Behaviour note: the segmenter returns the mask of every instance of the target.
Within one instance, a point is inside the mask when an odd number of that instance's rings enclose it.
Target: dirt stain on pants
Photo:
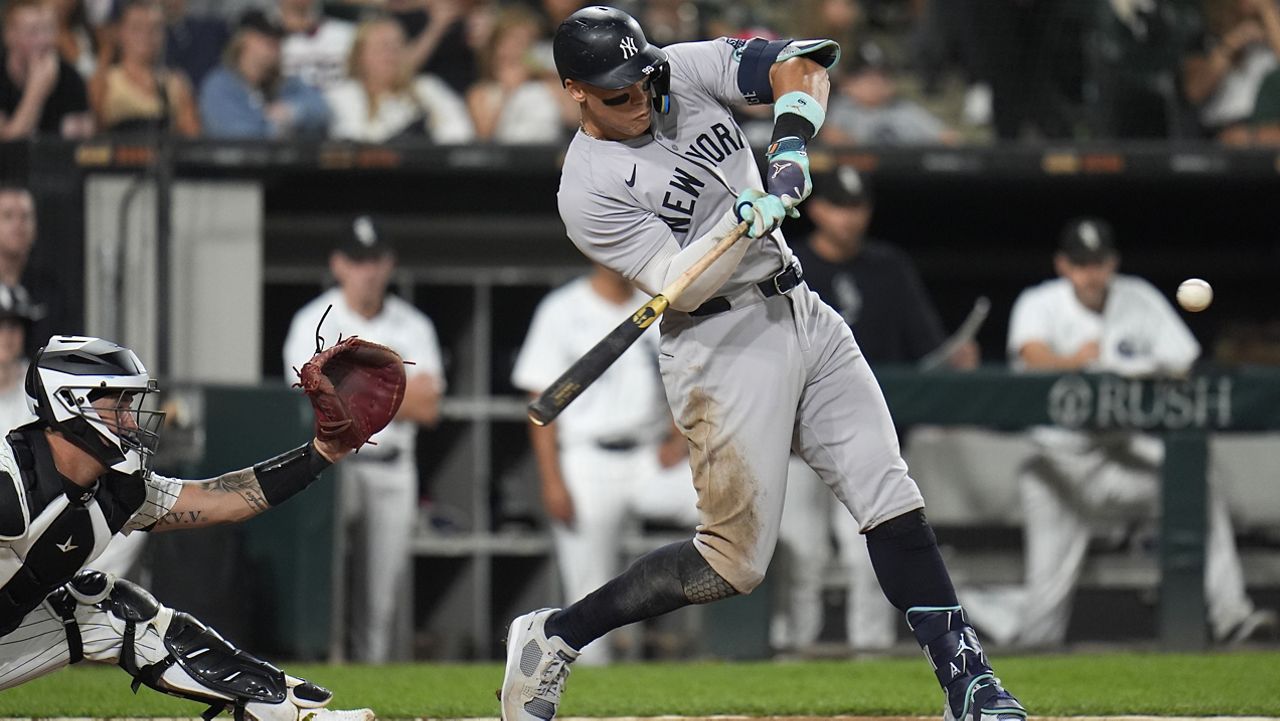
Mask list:
[[[719,410],[714,400],[704,390],[696,389],[690,393],[680,418],[680,424],[690,444],[690,460],[701,519],[694,542],[711,567],[739,592],[748,593],[762,582],[769,558],[759,559],[760,519],[758,509],[759,484],[739,448],[721,427]]]

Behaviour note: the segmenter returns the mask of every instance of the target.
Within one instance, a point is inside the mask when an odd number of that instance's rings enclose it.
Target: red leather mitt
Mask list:
[[[406,379],[403,360],[393,349],[352,336],[313,356],[300,370],[300,386],[309,398],[316,416],[315,434],[320,440],[340,442],[344,447],[357,450],[394,418],[404,398]]]

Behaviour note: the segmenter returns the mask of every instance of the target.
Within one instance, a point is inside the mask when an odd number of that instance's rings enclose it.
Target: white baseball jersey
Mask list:
[[[650,328],[558,417],[555,424],[561,473],[574,505],[574,524],[551,523],[551,527],[565,602],[577,601],[609,580],[620,569],[622,556],[620,529],[632,518],[659,519],[691,527],[697,522],[696,499],[688,464],[682,461],[669,468],[660,467],[658,447],[672,427],[657,364],[658,328]],[[512,383],[521,389],[538,393],[550,385],[563,371],[649,298],[638,291],[618,305],[600,296],[585,276],[552,291],[540,302],[513,370]],[[606,663],[612,656],[609,641],[601,639],[588,645],[578,663]],[[603,450],[597,442],[633,441],[636,447],[624,450]]]
[[[559,416],[556,422],[558,442],[563,446],[617,438],[631,438],[647,441],[663,438],[669,428],[665,398],[657,368],[657,327],[651,327],[597,380]],[[513,370],[512,381],[515,386],[532,393],[540,392],[552,384],[560,374],[649,298],[638,291],[623,304],[613,304],[593,290],[589,278],[579,278],[549,293],[539,304]]]
[[[718,40],[676,44],[665,48],[671,68],[671,110],[668,114],[653,113],[652,134],[628,141],[601,141],[579,130],[567,150],[558,197],[560,213],[571,240],[586,256],[632,279],[673,235],[681,248],[709,231],[745,188],[764,189],[753,153],[728,106],[745,102],[738,80],[740,40],[722,38]],[[770,237],[743,241],[751,244],[737,270],[723,286],[726,292],[779,272],[792,258],[779,230]]]
[[[393,295],[387,295],[380,313],[370,320],[352,310],[344,298],[340,288],[335,287],[323,293],[303,307],[295,314],[285,341],[283,353],[286,377],[293,378],[293,369],[302,367],[315,353],[317,327],[327,308],[333,306],[320,331],[327,347],[346,337],[355,336],[390,347],[414,365],[406,365],[406,373],[411,377],[425,373],[435,378],[441,393],[445,390],[441,355],[434,325],[428,317],[408,302]],[[393,449],[409,454],[414,452],[418,425],[407,421],[392,421],[385,429],[371,438],[379,446],[369,451],[372,456]]]
[[[370,113],[368,93],[357,80],[343,80],[336,83],[325,94],[333,115],[329,133],[334,138],[376,143],[384,142],[402,134],[424,136],[437,144],[457,144],[471,142],[474,138],[474,129],[464,101],[444,81],[433,75],[421,75],[414,79],[411,87],[402,94],[387,94],[379,98],[376,113]]]
[[[282,44],[282,73],[288,77],[297,77],[307,84],[325,91],[347,77],[347,66],[348,58],[355,36],[355,26],[348,22],[326,18],[310,33],[288,33]]]
[[[1071,615],[1073,594],[1095,525],[1123,518],[1150,519],[1159,495],[1158,470],[1165,457],[1160,439],[1131,432],[1088,432],[1048,426],[1032,428],[1031,437],[1038,445],[1037,461],[1024,466],[1019,478],[1025,522],[1027,596],[1017,640],[1021,645],[1042,646],[1064,642]],[[1187,372],[1198,356],[1201,348],[1170,303],[1145,279],[1117,274],[1109,290],[1102,314],[1081,306],[1068,280],[1059,277],[1024,290],[1014,304],[1007,348],[1014,367],[1024,368],[1017,351],[1029,341],[1045,342],[1056,355],[1071,355],[1087,342],[1098,341],[1101,355],[1088,369],[1130,375]],[[1211,483],[1208,490],[1208,535],[1206,543],[1206,593],[1211,624],[1218,637],[1254,610],[1246,595],[1230,519],[1220,492]]]
[[[1079,302],[1069,281],[1061,278],[1046,281],[1023,291],[1015,302],[1011,317],[1007,347],[1011,363],[1018,368],[1023,367],[1018,351],[1027,343],[1035,341],[1045,342],[1056,355],[1070,355],[1092,340],[1100,343],[1100,356],[1088,369],[1130,375],[1164,372],[1186,372],[1199,355],[1201,347],[1166,298],[1146,280],[1128,275],[1117,275],[1110,287],[1102,314],[1094,312]]]

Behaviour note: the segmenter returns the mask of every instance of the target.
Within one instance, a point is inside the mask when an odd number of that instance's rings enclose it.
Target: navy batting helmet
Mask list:
[[[611,7],[591,6],[573,13],[558,28],[553,41],[554,60],[562,82],[572,79],[605,89],[620,90],[643,80],[657,110],[664,113],[669,109],[667,53],[648,42],[638,22],[625,12]]]

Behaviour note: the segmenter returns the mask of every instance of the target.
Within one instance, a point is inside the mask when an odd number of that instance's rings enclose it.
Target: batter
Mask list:
[[[742,220],[750,223],[749,233],[684,292],[663,317],[659,362],[673,415],[688,440],[701,523],[693,539],[657,549],[587,597],[563,610],[545,609],[518,617],[510,628],[502,702],[505,721],[554,718],[570,664],[584,645],[617,627],[679,608],[750,592],[761,582],[778,537],[790,451],[797,452],[860,523],[882,590],[909,623],[933,665],[946,696],[944,719],[1022,719],[1027,712],[998,682],[960,606],[922,509],[924,502],[899,453],[894,426],[876,381],[843,319],[809,290],[777,227],[811,192],[806,146],[823,124],[829,82],[825,71],[839,59],[839,47],[830,40],[717,39],[658,48],[648,44],[636,20],[614,8],[592,7],[575,12],[559,27],[552,46],[565,89],[580,106],[583,122],[566,155],[559,197],[560,212],[572,241],[588,257],[623,274],[651,294],[666,286]],[[774,104],[775,124],[764,181],[729,105],[745,102]]]

